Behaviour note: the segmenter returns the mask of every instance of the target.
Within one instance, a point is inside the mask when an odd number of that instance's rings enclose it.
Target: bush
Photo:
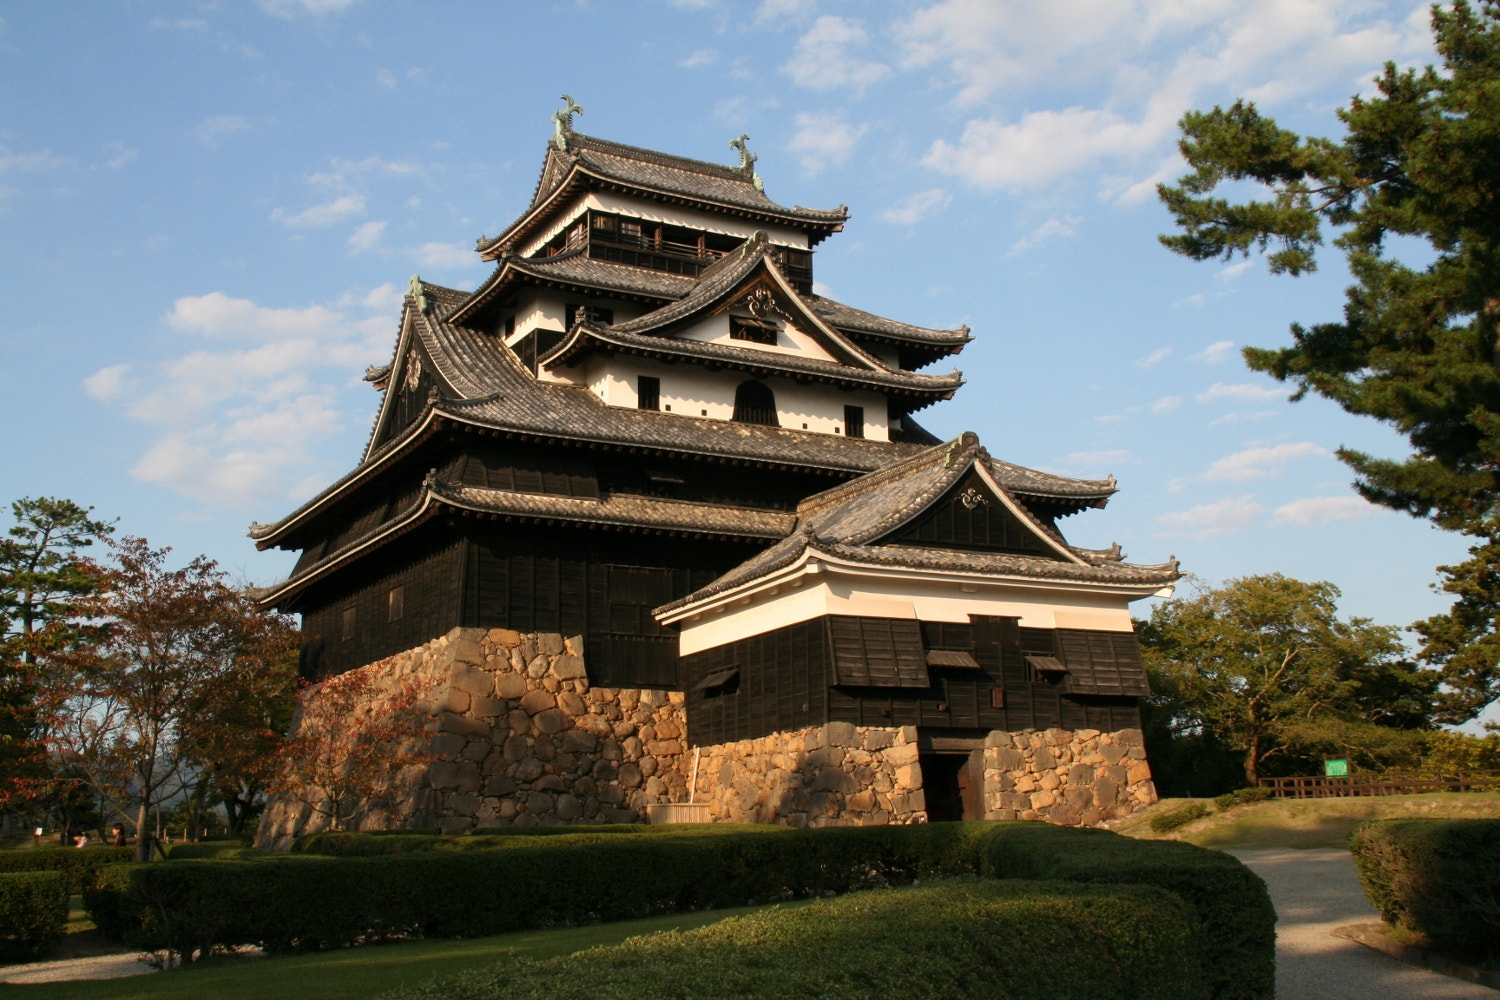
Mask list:
[[[60,935],[68,915],[69,885],[67,873],[60,871],[0,872],[0,957],[7,960],[30,959],[40,954],[53,939]]]
[[[1009,883],[969,880],[905,889],[862,892],[792,910],[770,910],[683,933],[662,933],[547,961],[510,963],[387,994],[387,1000],[526,1000],[575,995],[584,982],[589,996],[606,1000],[651,1000],[665,996],[735,997],[750,1000],[908,996],[948,1000],[991,997],[1018,1000],[1196,998],[1208,996],[1194,947],[1198,922],[1177,898],[1159,890],[1138,886],[1089,887],[1059,883]]]
[[[461,835],[443,835],[433,831],[352,831],[324,832],[297,839],[292,845],[291,852],[346,857],[364,857],[425,851],[466,851],[525,846],[529,841],[543,837],[565,838],[577,842],[613,835],[646,836],[717,836],[722,834],[724,827],[712,824],[615,824],[592,826],[513,827],[483,828]],[[770,832],[785,831],[788,827],[742,825],[736,829]]]
[[[167,853],[170,859],[179,860],[226,857],[231,858],[239,858],[252,857],[269,852],[255,850],[243,841],[235,839],[210,842],[184,843],[171,846]]]
[[[326,949],[391,938],[479,936],[535,927],[637,918],[659,913],[760,903],[911,883],[916,878],[971,873],[992,877],[1153,886],[1177,894],[1203,923],[1198,948],[1218,999],[1235,1000],[1271,996],[1274,915],[1262,883],[1233,857],[1183,844],[1134,841],[1111,833],[1014,822],[797,830],[705,826],[643,836],[593,835],[493,838],[494,849],[432,850],[368,857],[285,856],[239,860],[180,861],[129,868],[124,886],[98,894],[97,906],[121,908],[126,941],[138,947],[176,952],[187,959],[221,945],[258,944],[273,952]]]
[[[1242,805],[1266,801],[1273,797],[1273,789],[1265,787],[1246,787],[1215,797],[1214,801],[1216,809],[1221,812]]]
[[[1500,957],[1500,820],[1472,819],[1406,819],[1363,823],[1352,832],[1350,846],[1367,897],[1386,921],[1425,935],[1435,948],[1454,958],[1479,961]]]
[[[131,847],[96,846],[82,849],[66,847],[0,851],[0,873],[28,871],[61,871],[67,876],[70,893],[77,894],[90,884],[98,871],[106,866],[133,860],[135,849]]]
[[[1211,812],[1205,804],[1195,802],[1184,806],[1178,809],[1155,816],[1150,822],[1150,826],[1153,831],[1159,833],[1165,833],[1173,831],[1195,820],[1208,816]]]

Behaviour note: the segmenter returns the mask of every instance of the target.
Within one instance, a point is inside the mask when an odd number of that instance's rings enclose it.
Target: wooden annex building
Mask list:
[[[446,635],[557,635],[581,655],[583,674],[560,690],[619,690],[681,717],[653,728],[682,730],[661,753],[661,774],[630,785],[631,741],[601,708],[577,709],[568,726],[605,719],[592,750],[577,736],[566,773],[547,756],[541,768],[465,751],[479,777],[432,780],[423,801],[395,814],[432,820],[460,795],[474,822],[597,821],[660,802],[715,795],[715,817],[863,822],[1012,815],[1091,823],[1138,808],[1148,796],[1136,701],[1148,692],[1126,605],[1175,583],[1176,562],[1145,567],[1065,541],[1063,519],[1108,503],[1115,481],[1059,478],[992,458],[972,433],[940,442],[912,418],[962,386],[960,373],[926,370],[963,350],[971,332],[913,326],[846,306],[813,291],[815,248],[844,228],[847,210],[786,207],[768,198],[741,136],[738,166],[721,166],[596,139],[574,130],[572,103],[558,114],[532,202],[500,236],[478,240],[477,252],[495,268],[477,290],[459,291],[412,278],[392,358],[366,373],[381,400],[366,450],[353,470],[281,520],[250,528],[255,544],[301,552],[291,575],[259,596],[303,621],[302,674],[313,681],[402,656]],[[810,754],[839,745],[843,779],[787,780],[780,804],[767,804],[754,754]],[[517,710],[483,680],[467,707],[474,742]],[[1119,794],[1063,797],[1087,744]],[[522,747],[550,738],[520,721]],[[550,798],[542,814],[529,811],[538,790]],[[559,681],[545,685],[561,712]]]

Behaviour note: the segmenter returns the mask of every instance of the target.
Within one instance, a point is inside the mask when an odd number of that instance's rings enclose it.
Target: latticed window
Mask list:
[[[763,383],[756,381],[747,381],[740,384],[736,391],[733,417],[733,421],[774,426],[779,426],[775,401],[772,390]]]
[[[404,616],[404,585],[399,585],[390,589],[388,593],[388,621],[396,621]]]
[[[864,410],[863,406],[845,405],[844,412],[845,433],[848,437],[859,438],[864,438]]]
[[[347,607],[342,614],[342,639],[346,641],[351,640],[355,637],[356,621],[356,609],[353,607]]]
[[[637,408],[648,410],[660,410],[660,378],[647,376],[638,376]]]

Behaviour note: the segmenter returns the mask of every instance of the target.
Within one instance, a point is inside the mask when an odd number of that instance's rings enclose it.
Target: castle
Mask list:
[[[1055,477],[992,457],[972,433],[939,442],[912,415],[959,390],[962,376],[923,370],[963,350],[971,331],[918,327],[843,305],[813,290],[815,247],[844,228],[848,210],[786,207],[768,198],[743,135],[732,167],[597,140],[574,129],[572,103],[558,114],[531,203],[505,231],[476,245],[494,272],[470,293],[412,278],[392,359],[366,373],[382,400],[364,456],[353,470],[281,520],[250,529],[256,545],[301,551],[293,572],[259,599],[303,619],[302,673],[311,682],[356,668],[425,679],[439,758],[376,823],[470,828],[510,823],[622,821],[691,797],[716,818],[814,824],[1019,816],[1090,825],[1137,810],[1154,798],[1140,741],[1138,699],[1149,693],[1127,605],[1173,586],[1177,564],[1130,565],[1118,551],[1073,547],[1058,527],[1064,518],[1107,504],[1116,482]],[[261,831],[269,843],[301,830],[308,812],[273,802]]]

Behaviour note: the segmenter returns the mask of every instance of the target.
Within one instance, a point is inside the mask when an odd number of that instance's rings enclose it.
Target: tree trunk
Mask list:
[[[148,826],[149,820],[149,803],[144,795],[138,805],[136,822],[137,832],[136,861],[141,863],[148,862],[152,859],[152,835]]]
[[[1245,755],[1244,768],[1247,782],[1247,786],[1252,788],[1258,786],[1258,766],[1260,739],[1259,735],[1252,735],[1249,740],[1249,745]]]

